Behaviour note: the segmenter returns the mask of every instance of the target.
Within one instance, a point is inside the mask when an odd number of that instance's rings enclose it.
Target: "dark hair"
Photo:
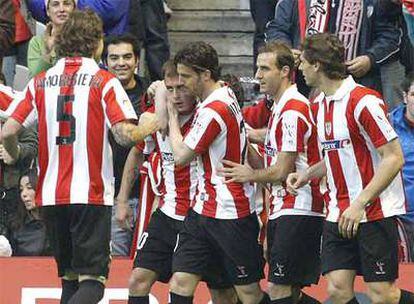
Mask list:
[[[401,83],[401,87],[402,91],[408,93],[408,92],[410,88],[414,83],[414,72],[410,72],[405,78],[403,82]]]
[[[345,61],[345,49],[341,41],[335,35],[327,33],[322,33],[320,34],[316,34],[306,37],[302,45],[303,55],[306,60],[311,64],[318,62],[321,64],[321,68],[328,78],[333,79],[344,79],[347,75]]]
[[[103,25],[101,20],[97,14],[89,9],[83,11],[77,10],[73,11],[68,19],[63,25],[61,30],[56,38],[56,53],[58,58],[65,57],[74,57],[78,56],[85,57],[92,57],[99,45],[100,41],[103,37]]]
[[[210,45],[204,42],[192,42],[183,47],[175,56],[174,61],[175,64],[182,64],[193,69],[198,73],[208,70],[211,72],[211,77],[214,81],[218,81],[220,75],[220,71],[218,57],[216,50]]]
[[[137,39],[133,35],[129,33],[124,33],[126,34],[118,35],[112,35],[105,38],[104,45],[104,49],[102,57],[102,59],[105,63],[107,62],[108,50],[109,45],[117,45],[122,43],[129,44],[132,46],[133,52],[136,58],[139,58],[141,47],[141,46]]]
[[[178,77],[177,69],[173,59],[169,59],[163,64],[162,69],[163,78],[165,79],[165,77]]]
[[[276,60],[275,64],[278,69],[281,70],[284,66],[288,66],[290,70],[289,75],[294,71],[295,65],[294,57],[292,52],[290,48],[285,44],[281,42],[277,41],[273,42],[271,42],[266,44],[259,48],[258,53],[258,54],[267,53],[275,53],[276,55]]]
[[[221,77],[221,80],[225,81],[233,91],[237,99],[240,108],[242,108],[245,100],[244,90],[241,83],[238,78],[235,75],[231,74],[226,74]]]

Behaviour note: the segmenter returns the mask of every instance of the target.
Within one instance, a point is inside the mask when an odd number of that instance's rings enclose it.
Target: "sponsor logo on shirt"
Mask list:
[[[162,151],[161,156],[163,161],[168,162],[173,162],[174,160],[173,153],[163,152]]]
[[[344,139],[342,140],[334,140],[322,142],[322,146],[323,150],[328,151],[332,150],[336,150],[349,147],[351,143],[350,139]]]

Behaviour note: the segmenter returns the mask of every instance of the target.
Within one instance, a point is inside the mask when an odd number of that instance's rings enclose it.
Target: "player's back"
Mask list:
[[[76,57],[78,58],[65,58],[58,61],[56,65],[47,71],[38,75],[29,83],[25,99],[31,99],[27,94],[32,94],[32,102],[37,112],[26,118],[23,124],[30,124],[31,119],[38,118],[39,146],[39,165],[40,169],[38,194],[35,200],[42,205],[69,204],[96,204],[113,205],[113,178],[112,155],[107,135],[110,127],[115,124],[128,118],[136,118],[135,113],[129,100],[119,81],[109,73],[100,69],[93,59]]]

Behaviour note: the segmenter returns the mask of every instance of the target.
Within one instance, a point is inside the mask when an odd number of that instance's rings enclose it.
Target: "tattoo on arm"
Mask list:
[[[120,122],[111,127],[111,131],[113,134],[116,142],[120,145],[124,147],[128,147],[133,145],[135,142],[133,139],[133,133],[135,129],[134,125],[130,123]]]

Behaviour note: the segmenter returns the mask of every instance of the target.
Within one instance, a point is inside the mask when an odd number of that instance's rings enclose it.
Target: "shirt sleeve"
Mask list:
[[[105,85],[103,89],[102,95],[103,103],[105,106],[105,114],[111,128],[115,124],[122,121],[129,120],[137,120],[137,116],[130,100],[127,94],[118,79],[112,77]]]
[[[184,143],[191,149],[195,151],[197,154],[201,154],[205,152],[220,133],[222,129],[219,123],[221,119],[217,112],[212,109],[208,108],[201,108],[197,113],[192,125],[189,130],[184,139]]]
[[[384,105],[382,100],[372,95],[367,95],[359,102],[355,110],[356,119],[368,136],[376,149],[377,148],[385,144],[398,137],[397,133],[396,133],[388,119],[386,114]]]
[[[278,151],[283,152],[296,152],[300,153],[305,151],[306,141],[306,137],[309,130],[309,125],[298,111],[290,110],[283,113],[276,129],[276,134],[278,149]]]
[[[35,106],[34,99],[34,79],[32,79],[27,86],[22,95],[18,94],[16,98],[19,98],[12,103],[14,109],[11,113],[11,117],[17,121],[25,127],[28,127],[34,124],[37,119],[37,110]]]

